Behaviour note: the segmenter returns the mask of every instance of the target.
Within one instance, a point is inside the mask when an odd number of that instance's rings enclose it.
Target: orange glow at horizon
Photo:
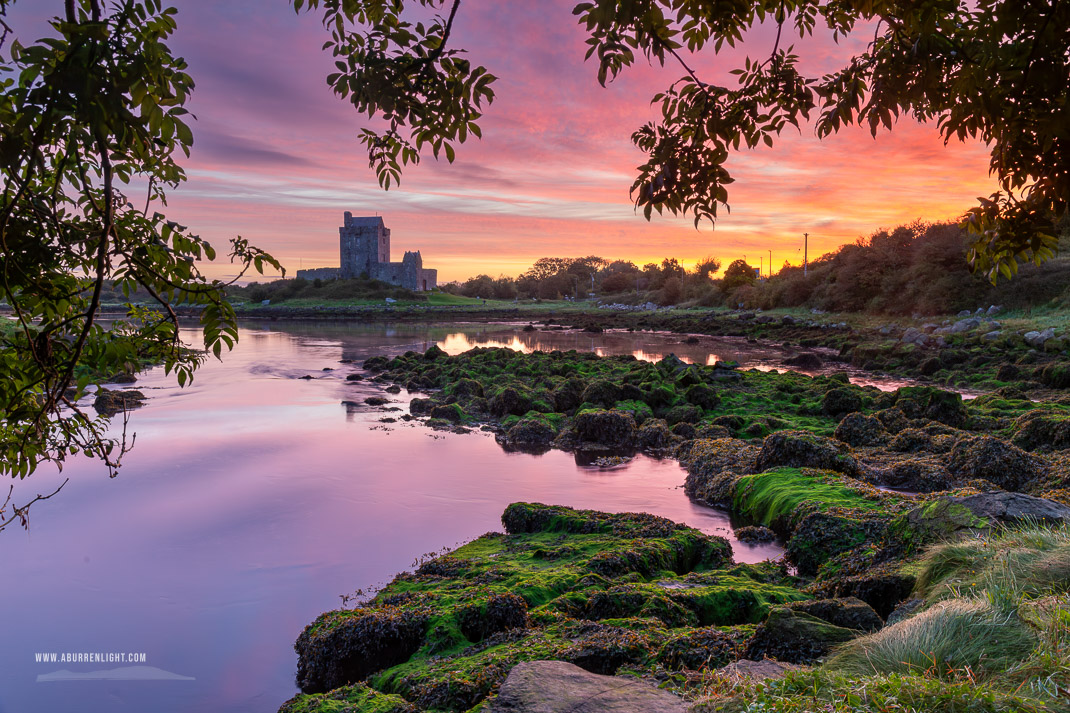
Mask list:
[[[915,221],[954,220],[997,187],[988,173],[989,151],[979,143],[945,145],[934,127],[903,118],[893,130],[876,135],[855,126],[819,142],[810,124],[797,133],[787,128],[774,147],[739,151],[728,157],[730,212],[723,210],[715,228],[702,223],[697,230],[689,216],[641,218],[627,193],[644,155],[630,144],[631,132],[660,114],[648,101],[679,76],[679,67],[637,63],[604,89],[596,83],[593,63],[583,61],[585,35],[570,13],[575,0],[548,0],[538,3],[467,0],[458,16],[453,38],[473,62],[484,64],[497,76],[496,100],[482,118],[483,139],[463,144],[453,165],[427,157],[417,166],[407,167],[400,186],[382,192],[356,136],[367,120],[329,92],[324,79],[333,69],[333,59],[320,49],[326,33],[316,16],[245,0],[224,3],[179,0],[174,51],[187,59],[197,86],[189,108],[195,114],[193,155],[183,163],[189,179],[158,209],[213,243],[222,255],[228,239],[239,234],[280,259],[291,275],[296,269],[338,265],[338,229],[344,212],[382,216],[392,233],[393,260],[408,250],[421,250],[425,266],[438,269],[441,283],[481,274],[518,276],[540,257],[598,256],[644,264],[673,256],[689,267],[708,255],[726,264],[740,257],[767,273],[787,263],[802,264],[802,233],[809,233],[809,259],[882,229]],[[868,37],[793,39],[807,73],[816,75],[839,67],[868,42]],[[707,53],[693,57],[696,72],[712,81],[730,82],[727,69],[770,50],[769,28],[756,28],[742,46],[718,56]],[[210,277],[230,277],[235,269],[224,260],[202,266]],[[13,27],[35,11],[22,4],[12,6]],[[26,43],[45,33],[43,26],[17,36]]]

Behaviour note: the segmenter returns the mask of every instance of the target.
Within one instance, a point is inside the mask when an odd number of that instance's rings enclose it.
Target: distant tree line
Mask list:
[[[600,300],[634,304],[649,301],[662,305],[743,307],[748,308],[805,307],[825,310],[903,314],[939,314],[991,303],[1012,307],[1026,307],[1070,300],[1070,260],[1055,260],[1040,266],[1026,265],[1014,280],[993,286],[986,278],[970,271],[967,258],[971,237],[956,223],[914,223],[876,232],[811,261],[807,267],[786,263],[774,276],[759,278],[756,268],[741,259],[731,262],[720,275],[721,261],[707,256],[689,271],[674,257],[639,267],[634,262],[590,256],[578,258],[541,258],[519,277],[479,275],[460,283],[445,284],[442,289],[464,296],[488,299],[583,299],[593,292]],[[1063,221],[1061,244],[1070,248],[1070,225]]]
[[[649,263],[641,267],[628,260],[609,260],[596,256],[574,258],[549,257],[536,260],[532,267],[518,277],[478,275],[463,282],[444,285],[442,289],[464,296],[491,299],[585,299],[591,292],[599,296],[615,295],[628,302],[651,300],[663,305],[677,304],[684,301],[711,306],[722,303],[722,295],[718,294],[713,277],[720,268],[720,262],[712,257],[703,258],[693,270],[688,270],[675,258],[666,258],[659,263]]]

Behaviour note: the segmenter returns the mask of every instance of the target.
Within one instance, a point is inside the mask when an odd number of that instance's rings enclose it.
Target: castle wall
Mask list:
[[[420,252],[406,252],[401,262],[390,263],[390,230],[386,228],[381,217],[354,217],[348,210],[344,215],[344,224],[339,229],[340,269],[330,278],[339,277],[349,279],[364,276],[414,290],[428,290],[437,286],[437,270],[423,270]],[[332,270],[330,268],[320,268],[315,270],[299,271],[299,277],[316,272]],[[327,278],[327,273],[313,275],[304,279]]]
[[[341,269],[332,267],[323,267],[321,268],[302,269],[297,271],[296,278],[310,281],[315,279],[328,280],[338,279],[341,275]]]

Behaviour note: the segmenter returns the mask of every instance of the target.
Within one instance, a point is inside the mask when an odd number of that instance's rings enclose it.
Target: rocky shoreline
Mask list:
[[[602,676],[627,672],[714,710],[734,710],[754,690],[737,676],[732,686],[719,684],[730,666],[769,659],[805,667],[777,683],[786,691],[807,677],[821,681],[830,695],[847,685],[837,677],[891,641],[952,609],[971,626],[984,626],[989,604],[965,598],[940,549],[981,541],[998,551],[1009,526],[1043,528],[1070,550],[1070,459],[1070,407],[1058,399],[1037,403],[1008,388],[967,402],[954,393],[920,385],[889,392],[852,385],[840,374],[821,376],[740,370],[730,363],[696,367],[670,356],[658,363],[572,352],[521,354],[510,350],[478,348],[452,358],[434,346],[426,352],[368,359],[355,377],[430,395],[411,399],[409,418],[422,418],[432,429],[490,429],[504,448],[537,452],[558,447],[591,458],[626,459],[639,450],[677,458],[687,470],[686,493],[697,501],[727,509],[750,525],[739,536],[782,539],[787,549],[782,561],[734,565],[728,541],[648,514],[615,515],[533,503],[513,503],[502,516],[505,534],[492,533],[398,577],[368,603],[322,615],[297,639],[299,696],[282,707],[288,713],[335,710],[446,711],[496,710],[495,696],[521,661],[558,660]],[[1039,651],[1038,635],[1023,624],[1005,648],[966,662],[976,679],[957,694],[982,700],[976,707],[946,710],[1046,710],[1061,694],[1019,697],[986,662],[998,653],[1028,659]],[[868,672],[875,693],[903,683],[895,675],[912,675],[909,694],[943,707],[931,673],[889,665]],[[1038,597],[1070,585],[1070,565],[1059,575]],[[788,694],[763,710],[791,710]]]

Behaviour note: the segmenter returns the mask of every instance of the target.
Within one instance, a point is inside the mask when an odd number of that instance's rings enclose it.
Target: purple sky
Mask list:
[[[430,158],[405,173],[400,187],[382,192],[355,137],[366,118],[332,95],[325,82],[334,60],[320,49],[327,35],[314,14],[295,15],[284,0],[173,0],[180,12],[173,50],[187,59],[197,87],[189,107],[196,115],[194,154],[185,164],[190,181],[172,194],[166,214],[222,247],[236,233],[275,254],[289,269],[337,264],[337,228],[346,209],[357,215],[382,214],[391,232],[395,260],[406,250],[421,249],[427,267],[439,267],[441,280],[463,279],[478,272],[518,274],[538,257],[594,254],[642,263],[672,255],[687,263],[711,254],[726,262],[745,255],[754,265],[772,249],[774,266],[801,261],[802,232],[810,232],[810,256],[901,222],[955,218],[995,186],[987,173],[987,149],[978,143],[944,147],[934,128],[903,120],[890,135],[851,129],[818,143],[811,126],[785,135],[774,148],[740,152],[730,158],[729,169],[737,179],[730,192],[731,214],[697,231],[688,217],[645,220],[635,212],[627,192],[643,155],[630,144],[630,133],[656,114],[648,99],[682,74],[677,67],[634,66],[606,90],[597,85],[594,64],[583,62],[585,36],[570,12],[575,0],[464,0],[455,26],[454,40],[501,79],[494,85],[498,98],[483,120],[484,139],[463,145],[453,166]],[[769,53],[773,40],[763,28],[752,34],[743,49],[716,58],[710,52],[693,59],[701,77],[722,82],[746,53],[755,58]],[[795,42],[807,70],[830,70],[862,47],[850,39],[835,45],[827,35]],[[60,12],[60,0],[24,0],[13,9],[11,23],[24,43],[44,33],[43,16]],[[231,270],[227,264],[205,267],[210,275],[223,276]]]

